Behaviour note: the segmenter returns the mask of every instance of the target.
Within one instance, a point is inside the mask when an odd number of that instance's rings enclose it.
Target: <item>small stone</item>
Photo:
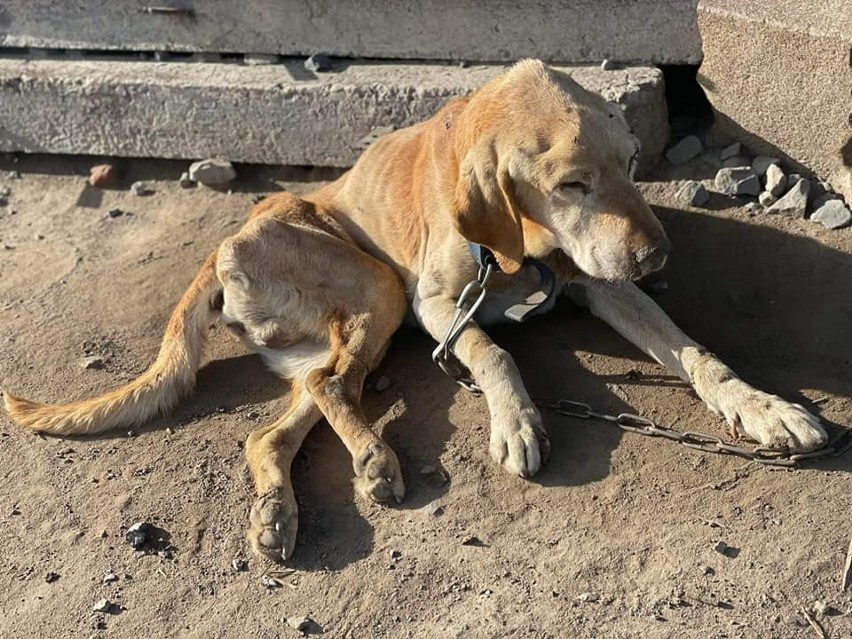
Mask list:
[[[708,576],[715,574],[715,570],[711,567],[707,565],[701,564],[703,565],[699,565],[699,569],[703,575]]]
[[[13,170],[8,172],[7,177],[10,179],[21,179],[21,175],[20,172],[16,170]]]
[[[57,581],[60,577],[61,576],[57,573],[53,572],[49,572],[45,575],[45,579],[46,583],[53,583]]]
[[[805,179],[799,179],[782,198],[768,208],[766,212],[773,213],[781,213],[796,218],[804,218],[806,214],[807,210],[808,195],[810,187],[809,181]]]
[[[382,392],[386,390],[390,387],[390,380],[386,376],[382,376],[378,378],[375,384],[375,390],[378,392]]]
[[[261,577],[261,584],[268,589],[278,589],[282,585],[276,580],[267,574],[263,574]]]
[[[698,136],[690,135],[680,141],[669,149],[665,154],[668,161],[673,165],[678,166],[684,164],[701,153],[702,149],[702,144]]]
[[[839,199],[832,199],[823,204],[812,214],[810,219],[821,224],[829,229],[839,229],[849,224],[852,219],[852,213],[848,207]]]
[[[248,53],[243,56],[244,63],[249,66],[259,66],[275,64],[279,62],[279,56],[276,54]]]
[[[104,188],[115,184],[118,178],[118,174],[115,168],[112,164],[104,164],[91,167],[88,182],[90,185],[98,188]]]
[[[332,62],[330,57],[323,53],[316,53],[307,58],[304,64],[305,69],[314,72],[322,72],[330,70],[332,66]]]
[[[299,632],[304,632],[312,628],[314,624],[313,620],[308,617],[287,617],[286,621],[288,625],[294,629]]]
[[[108,211],[108,216],[111,218],[117,218],[122,216],[125,214],[123,210],[119,208],[113,208]]]
[[[402,557],[402,553],[398,550],[395,550],[395,549],[390,551],[389,555],[391,561],[397,561]]]
[[[94,356],[89,356],[91,357],[86,357],[81,360],[81,366],[86,370],[102,370],[105,366],[105,361],[102,357]]]
[[[765,190],[777,198],[781,196],[785,192],[787,185],[787,177],[777,164],[771,164],[768,168],[765,174]]]
[[[260,416],[258,412],[257,411],[251,410],[246,413],[246,418],[250,420],[257,420]]]
[[[679,200],[685,204],[700,207],[704,205],[708,202],[710,196],[707,190],[700,182],[692,180],[687,182],[679,190],[676,195]]]
[[[769,166],[773,164],[779,164],[779,158],[768,156],[762,156],[762,155],[754,158],[751,165],[754,173],[760,177],[764,176]]]
[[[245,559],[241,558],[234,558],[231,563],[232,567],[235,572],[242,572],[248,570],[248,563]]]
[[[615,70],[617,67],[613,61],[609,59],[604,59],[601,64],[600,67],[602,71],[608,71]]]
[[[741,142],[734,142],[734,143],[722,149],[719,156],[721,160],[726,160],[734,157],[740,155],[741,147]]]
[[[45,238],[45,236],[39,233],[36,233],[35,235],[35,239],[38,240],[44,240]]]
[[[761,205],[757,202],[750,202],[745,205],[745,209],[748,214],[753,216],[758,214],[761,210]]]
[[[836,611],[831,605],[817,599],[812,605],[812,609],[815,614],[820,618],[821,618]]]
[[[437,517],[441,516],[444,512],[444,507],[440,503],[436,502],[432,502],[426,506],[426,511],[430,516]]]
[[[94,612],[107,613],[112,610],[113,605],[108,599],[104,598],[97,601],[94,605],[92,609]]]
[[[116,574],[112,573],[106,573],[103,577],[102,582],[105,584],[117,582],[119,578]]]
[[[575,598],[576,601],[592,603],[599,601],[599,596],[595,593],[590,592],[586,592],[579,595]]]
[[[761,205],[765,207],[771,206],[773,204],[779,199],[767,191],[763,191],[758,197],[758,200]]]
[[[757,196],[760,192],[760,183],[758,178],[750,168],[744,167],[727,167],[719,170],[715,178],[715,185],[718,190],[725,194],[734,196],[739,195],[750,195]]]
[[[434,474],[437,470],[436,466],[431,465],[423,465],[420,470],[420,474],[425,475]]]
[[[485,547],[488,545],[476,536],[469,536],[462,541],[462,545],[468,546],[479,547]]]
[[[151,195],[155,193],[154,189],[152,188],[144,182],[140,181],[136,181],[131,186],[131,191],[134,195],[139,196],[147,196]]]
[[[225,160],[217,159],[207,159],[193,163],[189,169],[189,179],[193,181],[212,186],[226,184],[236,178],[236,172],[231,163]]]
[[[148,540],[148,538],[153,528],[151,524],[147,522],[137,522],[130,526],[127,531],[125,537],[128,543],[136,550],[140,549]]]
[[[722,554],[725,554],[729,547],[725,542],[720,540],[715,543],[713,547],[714,550]]]
[[[189,172],[183,172],[180,177],[179,182],[179,186],[186,189],[195,187],[197,183],[190,178]]]
[[[750,162],[748,158],[744,156],[735,156],[725,159],[722,163],[722,168],[742,167],[746,167],[750,168]]]

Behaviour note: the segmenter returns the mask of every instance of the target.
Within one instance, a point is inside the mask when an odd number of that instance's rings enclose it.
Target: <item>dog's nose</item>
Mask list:
[[[669,252],[671,248],[671,244],[667,237],[662,237],[655,242],[644,247],[636,252],[636,259],[643,276],[658,270],[664,266]]]

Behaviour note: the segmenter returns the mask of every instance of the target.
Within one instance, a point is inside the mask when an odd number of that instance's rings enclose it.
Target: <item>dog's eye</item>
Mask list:
[[[564,192],[581,193],[586,196],[589,192],[589,187],[585,183],[577,181],[566,181],[559,184],[559,190]]]

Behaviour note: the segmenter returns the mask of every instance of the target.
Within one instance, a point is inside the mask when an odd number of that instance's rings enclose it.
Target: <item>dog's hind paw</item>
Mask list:
[[[294,548],[298,525],[298,508],[291,488],[278,487],[261,496],[254,504],[249,515],[250,527],[248,533],[248,540],[256,554],[278,563],[282,562],[291,556]]]
[[[509,472],[528,479],[536,474],[547,460],[550,452],[550,441],[542,425],[540,415],[535,408],[521,409],[513,418],[502,418],[495,416],[492,420],[490,443],[490,451],[492,458]]]
[[[377,502],[384,503],[393,500],[399,504],[404,497],[405,489],[401,469],[397,456],[391,448],[380,439],[369,444],[364,450],[354,461],[354,466],[356,474],[355,484],[359,493]]]

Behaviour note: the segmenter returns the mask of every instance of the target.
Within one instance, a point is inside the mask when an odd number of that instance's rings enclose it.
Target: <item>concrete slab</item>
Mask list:
[[[89,0],[80,3],[63,0],[34,0],[8,3],[0,9],[0,45],[18,47],[159,51],[269,53],[297,56],[319,52],[345,57],[486,61],[508,61],[532,56],[555,62],[598,62],[605,58],[646,63],[697,63],[702,57],[696,18],[696,0],[483,0],[407,0],[396,2],[377,0],[310,0],[249,0],[245,2],[201,0],[190,3],[158,3],[173,6],[192,6],[192,13],[145,13],[137,0]]]
[[[767,3],[760,0],[702,0],[699,6],[699,19],[705,55],[699,74],[699,79],[717,113],[717,132],[743,141],[755,152],[782,157],[799,170],[813,172],[829,181],[834,188],[852,201],[852,11],[848,0],[822,0],[818,2],[783,0]]]
[[[334,73],[312,74],[299,61],[283,65],[248,67],[227,64],[0,60],[0,151],[11,151],[139,157],[188,158],[220,157],[239,162],[350,167],[373,133],[409,125],[429,117],[452,96],[470,93],[504,68],[500,66],[478,66],[462,69],[457,66],[430,64],[353,64]],[[665,144],[668,131],[663,79],[660,70],[648,67],[631,67],[614,71],[601,71],[597,66],[561,67],[583,85],[622,105],[642,145],[639,168],[646,169],[656,162]]]

